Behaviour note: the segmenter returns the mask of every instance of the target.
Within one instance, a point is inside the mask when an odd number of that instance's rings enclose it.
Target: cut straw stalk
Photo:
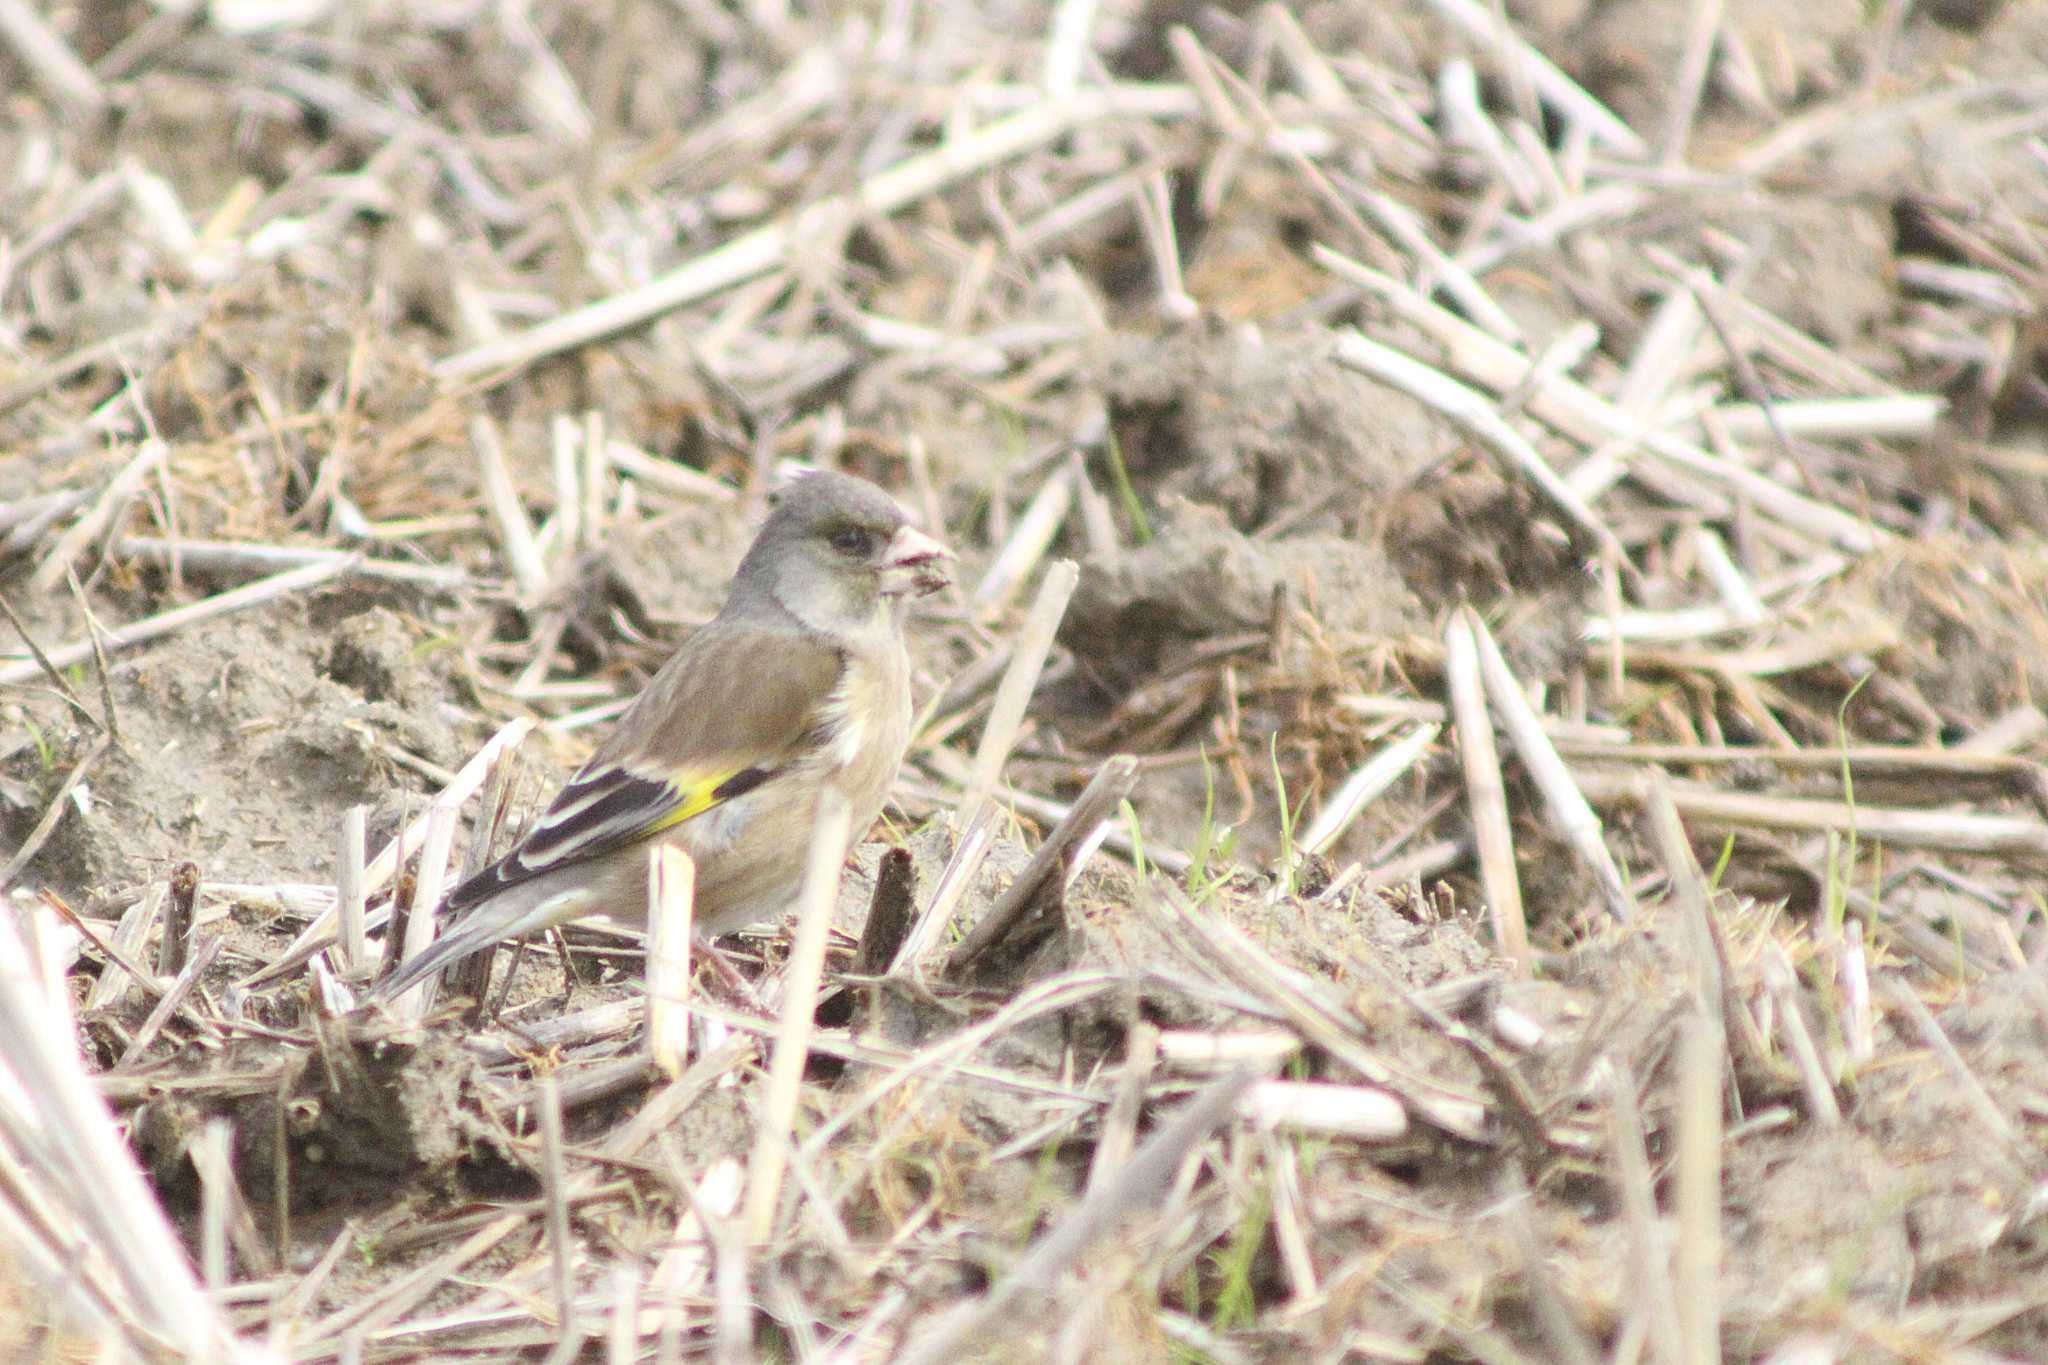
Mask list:
[[[38,592],[48,592],[62,582],[73,564],[86,548],[101,536],[137,491],[143,479],[163,461],[168,449],[161,441],[147,440],[140,449],[110,480],[101,495],[81,517],[59,537],[31,577],[31,587]]]
[[[533,530],[518,496],[495,423],[487,415],[478,414],[470,424],[471,441],[478,463],[484,495],[498,533],[500,549],[517,586],[522,601],[531,604],[542,600],[551,581]]]
[[[1060,0],[1054,8],[1043,68],[1043,86],[1048,100],[1060,101],[1072,98],[1079,90],[1083,68],[1091,53],[1092,33],[1099,0]]]
[[[1750,501],[1760,510],[1811,537],[1826,540],[1849,552],[1862,553],[1889,541],[1889,535],[1855,515],[1807,497],[1746,466],[1737,464],[1667,431],[1647,430],[1606,399],[1566,376],[1556,376],[1532,394],[1525,407],[1529,415],[1594,451],[1618,442],[1627,447],[1639,445],[1689,484],[1700,479]],[[1531,372],[1534,362],[1521,352],[1426,299],[1400,281],[1318,245],[1315,259],[1335,274],[1388,302],[1400,316],[1444,345],[1449,365],[1464,378],[1498,394],[1516,390]],[[1681,491],[1677,482],[1660,477],[1657,486],[1668,493]],[[1725,512],[1726,500],[1706,510]]]
[[[108,107],[108,96],[98,77],[27,0],[0,0],[0,36],[13,51],[24,70],[75,118],[86,121],[96,118]]]
[[[1955,780],[2014,781],[2026,779],[2042,766],[2019,755],[1966,749],[1869,745],[1791,750],[1732,745],[1616,744],[1559,737],[1556,746],[1569,757],[1606,761],[1715,767],[1731,765],[1762,765],[1782,771],[1839,775],[1845,766],[1858,778],[1946,778]]]
[[[1674,1265],[1682,1365],[1715,1365],[1723,1359],[1720,1343],[1721,1187],[1722,1163],[1722,1084],[1727,1058],[1717,1010],[1688,1019],[1680,1038],[1677,1153],[1674,1206],[1679,1230]]]
[[[690,959],[694,903],[694,863],[685,851],[669,843],[658,843],[649,851],[648,870],[649,932],[646,953],[646,1037],[649,1054],[672,1079],[681,1076],[688,1051]]]
[[[1483,894],[1493,924],[1496,952],[1508,961],[1516,975],[1527,974],[1530,958],[1526,919],[1515,859],[1512,829],[1493,728],[1487,713],[1475,637],[1463,614],[1454,614],[1446,630],[1445,672],[1481,872]]]
[[[1372,1087],[1262,1079],[1253,1085],[1241,1101],[1239,1112],[1261,1128],[1325,1137],[1343,1137],[1366,1142],[1390,1142],[1405,1137],[1409,1127],[1406,1108],[1396,1096]]]
[[[1782,946],[1772,939],[1765,943],[1762,968],[1765,985],[1773,1001],[1780,1032],[1797,1069],[1807,1101],[1809,1118],[1822,1129],[1840,1128],[1843,1118],[1832,1081],[1805,1018],[1803,996],[1797,974]]]
[[[765,1243],[772,1234],[791,1145],[802,1078],[808,1055],[830,923],[852,818],[844,799],[828,787],[820,795],[798,907],[798,921],[784,978],[784,998],[762,1108],[762,1128],[749,1174],[744,1221],[748,1236],[755,1243]]]
[[[1101,1188],[1113,1180],[1136,1148],[1138,1124],[1142,1115],[1144,1099],[1159,1059],[1160,1031],[1151,1023],[1140,1021],[1131,1028],[1126,1040],[1126,1057],[1111,1103],[1102,1120],[1088,1172],[1086,1189]]]
[[[432,945],[459,812],[459,803],[438,799],[428,807],[415,878],[415,891],[406,924],[399,965],[412,961]],[[421,1019],[431,1005],[437,991],[437,980],[430,977],[392,1001],[393,1012],[402,1018]]]
[[[636,327],[670,311],[791,263],[797,252],[835,239],[844,229],[864,217],[889,215],[950,183],[1057,140],[1077,128],[1108,117],[1184,118],[1199,110],[1193,93],[1176,86],[1117,85],[1080,90],[1069,98],[1048,100],[910,158],[872,177],[855,191],[826,198],[734,239],[647,284],[557,316],[533,328],[442,360],[434,372],[444,381],[460,383],[486,379],[500,384],[536,361]]]
[[[1476,42],[1492,50],[1501,65],[1519,78],[1528,80],[1538,95],[1568,118],[1583,125],[1598,141],[1627,158],[1648,158],[1652,148],[1628,125],[1517,34],[1504,21],[1500,13],[1472,0],[1430,0],[1431,6]]]
[[[1127,755],[1116,755],[1105,761],[1017,878],[947,958],[946,973],[957,976],[1008,931],[1053,876],[1067,876],[1072,859],[1133,789],[1137,774],[1137,759]]]
[[[1908,393],[1868,397],[1781,401],[1772,403],[1768,411],[1756,404],[1730,404],[1711,409],[1711,416],[1720,420],[1730,438],[1741,441],[1772,440],[1777,433],[1814,440],[1915,439],[1932,436],[1951,404],[1940,395]]]
[[[1050,565],[1026,621],[1017,634],[1010,662],[999,684],[961,803],[959,818],[962,825],[972,824],[991,799],[1003,768],[1020,732],[1023,718],[1078,580],[1079,568],[1072,560],[1060,560]]]
[[[1496,452],[1556,506],[1569,521],[1599,545],[1624,555],[1617,538],[1581,496],[1554,470],[1546,459],[1496,410],[1492,402],[1477,391],[1416,360],[1354,331],[1339,332],[1334,355],[1338,362],[1400,390],[1442,413]]]
[[[1645,1149],[1637,1086],[1632,1071],[1620,1057],[1610,1057],[1611,1077],[1608,1134],[1614,1181],[1618,1188],[1627,1238],[1633,1309],[1646,1320],[1654,1360],[1679,1365],[1681,1337],[1674,1291],[1664,1244],[1658,1228],[1656,1194]]]
[[[1469,607],[1459,608],[1478,647],[1480,667],[1488,695],[1528,773],[1544,797],[1553,825],[1592,872],[1603,903],[1611,916],[1624,924],[1634,918],[1635,903],[1605,842],[1601,822],[1541,727],[1536,713],[1481,618]]]
[[[923,1330],[898,1357],[900,1365],[932,1365],[962,1359],[969,1343],[1003,1316],[1053,1287],[1059,1276],[1126,1217],[1143,1210],[1157,1210],[1185,1159],[1235,1111],[1253,1078],[1247,1072],[1217,1080],[1194,1097],[1146,1140],[1115,1178],[1088,1192],[1058,1224],[1039,1238],[1010,1271],[983,1297],[954,1309]]]
[[[1815,799],[1760,796],[1716,790],[1695,783],[1672,781],[1670,794],[1680,814],[1714,827],[1761,827],[1813,833],[1853,833],[1865,841],[1974,854],[2014,855],[2048,861],[2048,825],[2032,817],[1893,808]],[[1575,769],[1572,774],[1579,788],[1591,799],[1606,804],[1638,804],[1645,798],[1645,778],[1642,774]]]
[[[1047,479],[1021,515],[1006,544],[971,597],[978,611],[991,612],[1005,604],[1030,575],[1058,534],[1074,501],[1074,466],[1064,464]]]
[[[168,1344],[188,1359],[231,1360],[249,1359],[203,1290],[173,1231],[81,1062],[67,994],[44,990],[33,949],[17,929],[18,922],[35,934],[54,930],[54,917],[33,907],[21,918],[0,914],[0,1098],[0,1135],[54,1206],[76,1219],[92,1252],[90,1263],[110,1268],[104,1291],[125,1317],[118,1327],[141,1335],[139,1354],[152,1354],[152,1345]],[[75,1262],[80,1246],[47,1249],[62,1262]]]
[[[338,960],[338,970],[345,979],[353,979],[372,968],[366,933],[365,847],[367,807],[357,805],[347,809],[343,816],[337,871],[336,906],[340,929]]]
[[[1647,799],[1648,811],[1687,941],[1687,954],[1695,979],[1699,1010],[1722,1021],[1724,1051],[1731,1052],[1745,1075],[1758,1076],[1772,1074],[1769,1054],[1737,981],[1706,881],[1695,859],[1681,816],[1671,797],[1668,778],[1654,773]]]
[[[928,903],[912,927],[896,957],[895,970],[914,968],[932,951],[972,881],[992,838],[994,794],[1002,769],[1022,727],[1025,712],[1078,579],[1079,568],[1069,559],[1051,564],[1011,652],[1010,662],[1000,681],[955,818],[960,840]]]
[[[1441,725],[1426,722],[1388,745],[1347,776],[1302,837],[1301,846],[1308,853],[1322,854],[1348,829],[1362,811],[1392,786],[1400,777],[1414,768],[1441,733]]]
[[[1361,694],[1341,694],[1331,698],[1335,705],[1367,719],[1402,719],[1442,726],[1454,720],[1452,709],[1441,703],[1396,696]],[[1541,718],[1545,733],[1562,746],[1567,740],[1579,747],[1625,747],[1631,742],[1631,732],[1624,727],[1597,724],[1547,715]]]
[[[115,556],[167,566],[176,565],[185,572],[216,574],[274,573],[286,569],[335,564],[353,576],[444,589],[458,588],[470,582],[470,575],[457,566],[414,563],[366,557],[354,552],[317,547],[124,535],[112,543]]]
[[[352,571],[361,557],[351,554],[337,559],[294,569],[131,623],[100,631],[99,645],[110,652],[170,634],[193,624],[254,606],[263,605],[322,584]],[[61,669],[94,657],[94,641],[90,636],[49,649],[46,656],[53,667]],[[42,665],[32,658],[0,664],[0,686],[22,683],[42,674]]]

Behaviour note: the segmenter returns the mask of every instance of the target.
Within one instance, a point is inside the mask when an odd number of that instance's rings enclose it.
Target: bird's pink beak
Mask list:
[[[885,596],[926,596],[947,586],[950,579],[943,562],[953,558],[953,552],[940,542],[906,523],[896,531],[884,553],[881,566],[882,592]]]

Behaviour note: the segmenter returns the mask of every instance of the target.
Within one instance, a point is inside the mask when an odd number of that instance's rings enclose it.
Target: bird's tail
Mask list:
[[[512,904],[487,902],[473,910],[422,951],[370,988],[365,997],[369,1001],[391,1001],[430,975],[504,941],[545,930],[574,917],[573,907],[563,905],[564,897],[558,896],[536,903],[518,903],[519,897],[503,897]]]

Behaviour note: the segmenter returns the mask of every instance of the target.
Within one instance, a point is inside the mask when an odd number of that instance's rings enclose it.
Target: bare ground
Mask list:
[[[7,6],[0,177],[0,594],[0,838],[12,930],[0,938],[0,1319],[0,1350],[26,1358],[269,1350],[290,1359],[593,1358],[2019,1361],[2048,1358],[2048,716],[2048,501],[2048,7],[2022,0],[1915,4],[1529,0],[1503,36],[1482,4],[725,7],[621,0],[609,6]],[[696,970],[688,1066],[650,1059],[638,937],[592,931],[499,960],[502,995],[416,1020],[350,1008],[362,975],[331,937],[345,811],[364,807],[372,926],[440,879],[419,848],[434,804],[457,811],[456,865],[504,842],[720,591],[783,461],[846,467],[887,485],[961,550],[960,582],[915,623],[921,727],[894,804],[846,871],[793,1115],[768,1083],[787,1028],[788,926],[763,926]],[[1062,558],[1080,568],[1041,674],[1026,624]],[[952,906],[889,972],[870,906],[924,915]],[[1028,881],[1031,852],[1064,831],[1087,853]],[[961,935],[1011,903],[1019,922],[966,961]],[[910,899],[879,889],[889,846],[909,850]],[[170,930],[184,864],[200,877],[190,932]],[[976,755],[1005,758],[992,806],[977,801]]]

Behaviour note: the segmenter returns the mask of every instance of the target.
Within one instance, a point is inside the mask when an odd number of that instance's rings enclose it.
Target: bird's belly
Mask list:
[[[679,826],[669,838],[691,856],[696,866],[695,924],[707,936],[721,935],[776,916],[791,904],[799,887],[808,843],[809,803],[795,801],[770,787],[736,799]]]

